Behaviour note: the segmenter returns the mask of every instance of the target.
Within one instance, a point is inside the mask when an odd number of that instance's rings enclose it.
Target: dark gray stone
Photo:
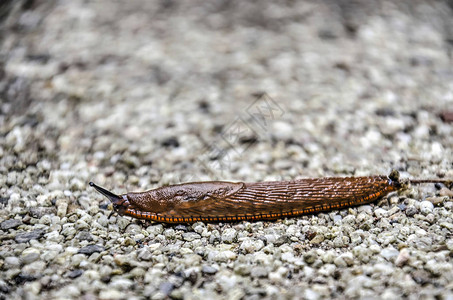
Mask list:
[[[16,228],[21,225],[23,224],[21,220],[15,219],[8,219],[10,220],[6,220],[2,222],[1,221],[0,228],[3,230],[7,230],[11,229]]]
[[[15,240],[18,243],[24,243],[29,242],[29,241],[34,239],[38,240],[39,239],[44,235],[44,231],[39,229],[37,230],[36,230],[29,232],[16,235]]]
[[[79,253],[89,255],[90,255],[96,252],[101,252],[105,250],[106,249],[102,246],[98,245],[89,245],[82,248],[77,252]]]
[[[73,279],[78,277],[82,275],[83,274],[83,270],[79,269],[74,269],[76,270],[71,271],[66,274],[68,278],[69,278]]]
[[[168,295],[169,295],[174,288],[175,286],[170,282],[162,282],[164,283],[160,284],[159,289],[163,294]]]

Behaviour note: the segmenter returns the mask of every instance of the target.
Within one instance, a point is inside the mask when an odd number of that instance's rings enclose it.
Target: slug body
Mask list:
[[[295,180],[252,183],[216,181],[187,183],[162,187],[141,193],[129,193],[121,195],[116,195],[90,182],[90,184],[112,201],[115,211],[119,214],[166,223],[191,223],[199,221],[208,222],[232,222],[246,220],[269,220],[327,211],[369,203],[401,188],[398,172],[393,172],[388,176],[348,177],[316,178]]]

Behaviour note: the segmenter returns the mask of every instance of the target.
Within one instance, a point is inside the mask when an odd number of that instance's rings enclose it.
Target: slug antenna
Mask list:
[[[98,186],[92,182],[89,182],[89,185],[93,187],[100,193],[108,198],[113,204],[117,204],[124,199],[121,198],[121,197],[99,186]]]

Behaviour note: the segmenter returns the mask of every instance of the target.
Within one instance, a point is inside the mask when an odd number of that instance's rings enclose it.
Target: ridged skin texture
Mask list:
[[[253,183],[237,183],[213,181],[209,182],[190,183],[164,187],[141,193],[130,193],[121,196],[125,201],[115,208],[120,214],[167,223],[190,223],[199,221],[212,222],[232,222],[244,220],[273,220],[281,218],[332,210],[364,204],[372,202],[398,189],[397,183],[385,176],[367,176],[369,177],[323,178]]]

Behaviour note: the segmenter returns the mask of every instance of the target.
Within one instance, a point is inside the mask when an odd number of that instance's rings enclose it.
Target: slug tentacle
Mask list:
[[[92,182],[89,182],[89,185],[93,187],[99,192],[105,196],[114,204],[115,204],[123,199],[119,196],[99,186],[98,186]]]
[[[117,195],[93,183],[94,182],[89,182],[89,185],[93,187],[100,193],[108,198],[112,203],[115,210],[116,211],[121,212],[126,210],[129,206],[130,205],[126,195]]]
[[[263,182],[253,183],[215,181],[186,183],[162,187],[140,193],[131,193],[120,195],[116,195],[90,182],[91,186],[111,200],[115,210],[118,214],[167,223],[190,223],[199,221],[210,222],[232,222],[244,220],[273,220],[281,218],[328,211],[370,203],[395,191],[405,188],[405,181],[400,179],[398,171],[393,171],[389,176],[345,177],[312,178],[286,181]],[[413,184],[437,182],[448,183],[448,180],[418,180],[405,180]]]

